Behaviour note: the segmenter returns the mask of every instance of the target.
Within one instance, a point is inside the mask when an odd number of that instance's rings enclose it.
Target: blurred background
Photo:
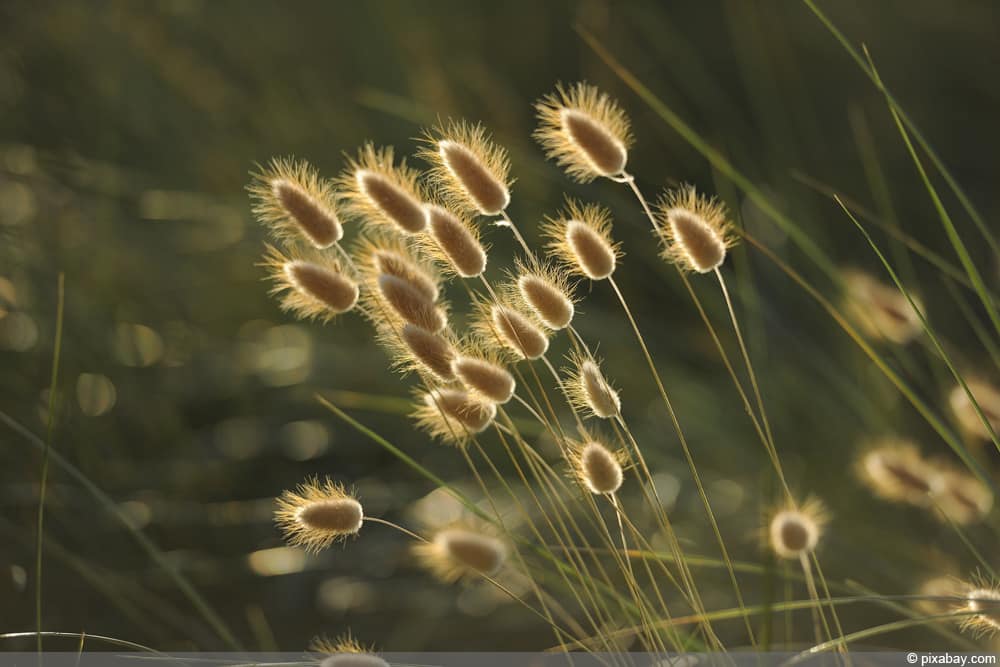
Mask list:
[[[328,474],[357,486],[368,513],[413,523],[413,505],[434,490],[426,481],[316,403],[317,390],[449,481],[466,485],[466,468],[454,450],[430,442],[408,419],[410,383],[392,374],[366,323],[352,316],[325,327],[294,322],[268,298],[259,262],[264,234],[251,217],[244,188],[255,163],[294,154],[334,177],[357,146],[369,139],[410,154],[422,127],[449,116],[484,122],[510,151],[515,183],[511,213],[533,243],[543,214],[556,211],[565,193],[611,206],[626,254],[619,278],[671,391],[734,558],[767,564],[756,530],[772,497],[767,460],[702,323],[674,271],[658,259],[639,207],[613,182],[573,185],[532,143],[533,101],[562,81],[589,80],[621,100],[638,140],[629,162],[647,195],[683,180],[720,194],[745,226],[835,299],[833,288],[763,215],[616,78],[573,29],[582,25],[788,213],[837,263],[880,271],[877,259],[839,207],[804,181],[815,178],[884,216],[954,262],[950,247],[879,93],[804,4],[782,0],[641,2],[210,2],[199,0],[62,2],[12,0],[0,5],[0,410],[41,437],[45,434],[59,273],[65,276],[65,329],[54,413],[53,448],[107,494],[132,527],[142,529],[248,648],[300,650],[314,635],[346,631],[388,650],[536,649],[552,644],[552,634],[530,614],[479,585],[443,586],[414,566],[400,534],[369,525],[358,539],[311,557],[285,548],[271,521],[273,497],[311,474]],[[976,563],[946,527],[923,513],[877,502],[861,489],[850,470],[860,441],[889,433],[914,438],[930,453],[947,457],[948,449],[814,303],[760,257],[739,248],[728,267],[787,471],[799,493],[823,497],[835,517],[820,554],[830,581],[853,579],[884,593],[907,594],[935,574],[967,575]],[[867,43],[884,79],[989,221],[998,213],[1000,14],[992,1],[885,0],[878,2],[820,2],[853,43]],[[226,645],[117,519],[56,464],[49,479],[43,579],[44,628],[119,637],[163,649],[223,649]],[[693,553],[716,554],[673,432],[611,292],[598,284],[581,305],[580,331],[599,346],[680,531]],[[22,434],[0,424],[0,632],[34,629],[34,541],[41,455]],[[937,271],[916,260],[906,275],[964,369],[981,368],[980,350]],[[919,346],[900,353],[899,365],[941,413],[946,387]],[[734,346],[716,284],[694,281],[727,345]],[[752,602],[782,597],[782,582],[747,574],[744,593]],[[706,571],[706,607],[733,606],[723,573]],[[854,608],[845,623],[854,630],[895,618],[879,605]],[[967,219],[955,217],[993,287],[998,273]],[[489,230],[495,277],[514,254],[509,235]],[[940,644],[941,638],[918,631],[876,640],[913,648]],[[875,155],[889,189],[874,188],[863,156]],[[992,554],[995,533],[973,531],[970,539]],[[738,622],[722,631],[723,639],[741,636]],[[2,649],[31,647],[27,642],[4,641]]]

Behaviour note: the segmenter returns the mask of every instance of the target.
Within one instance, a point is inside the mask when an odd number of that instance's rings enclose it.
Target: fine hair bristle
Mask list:
[[[592,493],[598,495],[616,493],[623,483],[622,453],[613,452],[599,441],[589,441],[578,446],[573,456],[574,472],[582,484]]]
[[[479,238],[478,230],[467,220],[440,206],[428,205],[425,210],[428,223],[428,238],[421,239],[421,247],[425,249],[429,255],[441,262],[449,271],[463,278],[471,278],[481,275],[485,269],[487,261],[487,253]]]
[[[370,233],[360,237],[353,251],[354,261],[366,281],[374,281],[382,274],[393,275],[405,281],[422,293],[428,301],[437,301],[440,294],[440,276],[431,262],[427,261],[415,248],[406,243],[398,234]]]
[[[516,387],[516,383],[512,375],[499,364],[489,360],[473,356],[459,355],[454,360],[452,366],[456,375],[465,386],[486,400],[499,404],[505,404],[512,398]]]
[[[624,174],[632,141],[628,117],[616,102],[593,86],[581,82],[569,86],[557,85],[556,91],[539,100],[535,106],[539,124],[534,136],[544,149],[548,157],[565,169],[569,176],[580,182],[589,182],[598,177],[618,177]]]
[[[685,185],[664,194],[657,203],[658,232],[663,248],[661,253],[664,258],[686,270],[702,273],[712,272],[723,264],[728,249],[734,242],[725,206],[716,199],[699,195],[692,185]]]
[[[336,541],[358,533],[363,523],[364,516],[362,506],[342,485],[327,478],[323,480],[311,478],[293,490],[286,490],[276,501],[275,522],[285,535],[286,540],[293,546],[300,546],[311,552],[317,552],[329,546]]]
[[[491,535],[461,527],[453,527],[438,531],[429,542],[417,545],[414,549],[415,554],[422,564],[441,580],[448,582],[453,582],[464,577],[486,576],[491,577],[500,571],[507,559],[507,549],[504,543]]]
[[[456,376],[452,368],[452,362],[455,356],[455,352],[450,342],[441,333],[433,333],[407,322],[401,329],[399,335],[411,357],[437,378],[445,382],[454,380]]]
[[[593,280],[607,279],[614,272],[620,252],[618,245],[611,240],[612,217],[609,210],[596,204],[583,204],[569,198],[565,207],[556,217],[547,217],[542,229],[543,234],[550,239],[547,246],[556,258],[571,272]]]
[[[966,604],[958,610],[972,612],[976,615],[967,617],[962,623],[962,629],[971,631],[979,636],[995,634],[1000,628],[1000,589],[994,586],[984,586],[970,589],[965,595]]]
[[[380,274],[376,282],[378,290],[384,301],[401,320],[435,334],[447,326],[447,318],[442,308],[426,297],[426,293],[418,286],[398,276],[387,274]]]
[[[584,412],[588,412],[599,418],[608,419],[618,416],[622,407],[618,393],[606,379],[597,361],[591,358],[574,353],[571,357],[571,365],[567,370],[567,380],[566,385],[568,396],[575,408]]]
[[[310,646],[310,651],[320,655],[319,667],[389,667],[389,663],[375,653],[374,647],[366,647],[362,645],[348,633],[333,640],[323,637],[315,638]]]
[[[531,318],[509,306],[495,304],[489,307],[489,322],[477,323],[480,329],[490,328],[490,334],[482,333],[484,339],[491,334],[493,338],[498,338],[507,348],[520,358],[532,360],[542,357],[548,350],[549,341],[545,331],[538,326]]]
[[[869,337],[902,345],[912,341],[924,331],[918,312],[906,297],[896,286],[883,283],[866,273],[856,270],[846,270],[843,275],[843,284],[846,292],[844,309],[858,327]],[[923,308],[920,300],[911,293],[911,297],[918,308]]]
[[[888,439],[879,442],[860,457],[857,467],[858,474],[863,483],[877,496],[893,502],[901,502],[923,507],[930,503],[932,495],[940,489],[942,481],[937,469],[922,457],[916,445],[907,441]]]
[[[301,253],[285,254],[273,246],[267,246],[263,263],[269,278],[273,283],[271,293],[279,297],[281,308],[303,319],[316,319],[325,322],[340,314],[350,311],[356,305],[359,295],[358,285],[345,274],[337,261],[317,253]]]
[[[949,394],[948,403],[957,421],[964,431],[982,440],[991,440],[993,435],[984,423],[969,396],[969,392],[973,396],[987,422],[991,426],[994,433],[1000,436],[1000,391],[993,385],[977,378],[969,378],[965,380],[968,393],[961,385],[956,385]]]
[[[424,138],[426,145],[418,154],[432,166],[429,177],[449,205],[467,212],[491,216],[504,212],[510,201],[509,161],[506,151],[494,142],[482,125],[469,123],[465,121],[449,121],[445,124],[427,131]]]
[[[260,222],[266,226],[276,238],[291,242],[306,240],[317,249],[327,248],[343,238],[343,229],[337,213],[337,198],[330,182],[320,178],[317,171],[305,161],[289,159],[273,159],[267,166],[253,175],[253,179],[248,188],[253,204],[253,212]]]
[[[781,558],[796,559],[815,550],[821,536],[826,517],[822,504],[815,500],[810,500],[801,507],[789,507],[776,512],[769,523],[768,534],[768,541],[775,554]]]
[[[514,273],[514,279],[511,284],[512,288],[505,287],[505,292],[512,297],[517,298],[541,320],[547,328],[560,331],[571,324],[575,312],[575,308],[570,285],[564,274],[549,267],[531,268],[519,262]]]
[[[343,195],[345,214],[368,225],[387,225],[390,229],[407,234],[415,234],[424,230],[427,225],[422,206],[427,198],[418,179],[418,172],[406,165],[405,160],[395,165],[393,147],[376,147],[369,142],[359,150],[356,158],[349,158],[346,170],[337,182]]]
[[[470,438],[484,431],[492,424],[497,412],[495,404],[479,399],[463,389],[451,387],[442,387],[419,394],[416,409],[413,414],[419,427],[442,441],[461,446]]]

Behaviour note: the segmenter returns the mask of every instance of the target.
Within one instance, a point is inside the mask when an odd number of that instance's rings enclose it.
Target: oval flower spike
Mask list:
[[[263,264],[267,270],[269,279],[274,283],[271,293],[279,296],[281,308],[301,318],[328,321],[335,316],[351,310],[356,305],[359,294],[358,285],[343,273],[339,264],[335,260],[317,255],[287,255],[268,245]]]
[[[364,516],[361,504],[340,485],[327,478],[322,481],[314,478],[307,481],[292,491],[286,491],[276,500],[275,522],[285,535],[286,540],[293,546],[300,546],[311,552],[317,552],[329,546],[336,541],[357,534],[362,525]]]
[[[965,618],[960,626],[964,630],[968,630],[978,635],[988,635],[995,634],[1000,628],[1000,591],[994,586],[981,586],[975,588],[971,588],[965,596],[966,604],[959,610],[971,612],[976,614]]]
[[[622,177],[626,167],[629,149],[633,143],[628,117],[616,102],[593,86],[580,82],[567,87],[558,83],[555,92],[539,100],[535,106],[539,124],[534,136],[546,152],[547,157],[554,160],[575,180],[585,183],[600,177]]]
[[[862,481],[876,495],[889,501],[898,502],[924,507],[930,503],[932,494],[939,490],[941,485],[941,478],[938,470],[924,459],[914,444],[899,440],[885,440],[863,454],[858,463],[858,474]]]
[[[946,467],[941,473],[940,487],[934,498],[937,510],[947,519],[959,525],[965,525],[982,520],[988,516],[993,506],[993,495],[989,487],[972,474]]]
[[[779,557],[787,559],[797,559],[814,551],[819,542],[826,519],[825,512],[821,503],[815,500],[810,500],[802,508],[787,508],[777,512],[772,518],[768,530],[769,545]]]
[[[465,121],[450,121],[445,125],[425,132],[426,146],[417,154],[432,166],[429,176],[449,204],[469,213],[477,212],[487,216],[498,215],[506,209],[510,201],[509,161],[506,150],[495,143],[481,124],[469,124]]]
[[[387,348],[394,363],[394,367],[404,373],[415,372],[430,373],[434,378],[443,382],[449,382],[457,379],[451,366],[455,355],[450,333],[447,329],[437,333],[431,332],[409,323],[405,323],[400,327],[384,322],[378,322],[378,342]]]
[[[545,326],[553,330],[565,329],[571,323],[575,313],[575,308],[570,285],[564,274],[550,267],[530,268],[523,263],[517,262],[512,283],[505,285],[504,290],[509,298],[518,299],[543,322]]]
[[[491,577],[499,572],[507,558],[507,549],[503,542],[494,537],[481,532],[459,527],[454,527],[438,531],[429,542],[417,545],[413,550],[423,565],[442,581],[453,582],[463,578],[471,578],[478,575]]]
[[[606,495],[616,493],[621,486],[624,478],[622,465],[624,456],[623,452],[613,452],[604,445],[596,441],[590,441],[574,447],[571,460],[574,474],[587,490],[596,495]]]
[[[321,638],[314,640],[310,647],[311,651],[321,654],[322,659],[318,663],[319,667],[389,667],[389,663],[375,653],[372,648],[366,648],[348,634],[335,640]]]
[[[923,329],[918,313],[895,285],[883,284],[864,272],[853,270],[845,271],[843,279],[846,293],[845,311],[866,335],[872,338],[884,340],[898,344],[906,344],[922,333]],[[922,308],[921,302],[911,295],[918,307]]]
[[[992,436],[989,429],[983,422],[964,388],[956,385],[949,394],[949,405],[955,417],[962,429],[974,436],[983,440],[990,440]],[[975,399],[983,415],[996,434],[1000,437],[1000,390],[991,384],[977,379],[970,379],[965,381],[969,391]]]
[[[305,237],[313,247],[321,249],[329,247],[343,238],[343,229],[337,213],[337,201],[332,185],[319,177],[318,172],[306,162],[289,159],[274,159],[260,172],[253,174],[253,180],[248,188],[253,204],[253,213],[277,238],[287,241],[296,241]]]
[[[485,269],[487,261],[487,253],[479,238],[478,230],[468,221],[461,218],[444,208],[436,205],[428,205],[425,210],[428,223],[428,237],[421,238],[421,246],[429,256],[437,260],[453,273],[463,278],[470,278],[480,276]]]
[[[400,277],[389,274],[380,274],[376,281],[377,288],[383,300],[397,317],[406,322],[430,332],[435,333],[439,332],[447,326],[447,318],[443,310],[434,303],[426,298],[426,294],[417,286]]]
[[[598,364],[595,360],[574,353],[571,357],[572,366],[567,371],[568,378],[566,385],[568,397],[575,408],[581,411],[588,411],[599,418],[608,419],[620,415],[621,405],[618,393],[605,378]]]
[[[408,247],[398,235],[376,234],[361,237],[354,254],[356,264],[367,281],[374,281],[382,274],[392,275],[405,281],[418,291],[429,301],[437,301],[440,293],[440,277],[432,265]]]
[[[584,204],[568,198],[566,206],[556,217],[547,217],[541,233],[550,239],[547,247],[560,262],[572,273],[594,280],[601,280],[610,277],[615,269],[620,252],[618,244],[613,242],[611,236],[612,219],[609,209],[593,204]]]
[[[686,270],[701,273],[709,273],[721,266],[725,259],[728,250],[734,242],[725,206],[716,199],[699,195],[693,186],[685,185],[663,195],[657,205],[658,234],[663,246],[662,257]]]
[[[455,373],[463,384],[486,400],[499,404],[505,404],[513,397],[516,386],[513,376],[499,364],[492,361],[474,356],[460,355],[453,362],[452,366]]]
[[[344,193],[345,213],[363,222],[388,225],[391,229],[408,234],[419,233],[425,229],[426,223],[423,207],[426,198],[418,179],[418,172],[402,163],[395,165],[393,147],[378,148],[369,142],[359,150],[356,158],[349,159],[346,171],[338,180],[339,189]]]
[[[413,415],[420,427],[436,438],[453,444],[462,445],[472,436],[479,434],[491,425],[496,415],[496,408],[494,404],[478,399],[463,389],[447,387],[435,389],[419,395],[417,408]]]
[[[516,359],[526,359],[533,360],[542,357],[548,349],[549,342],[546,332],[529,316],[502,302],[493,304],[483,302],[477,305],[472,327],[486,349],[495,349],[500,345],[501,351],[508,352]]]

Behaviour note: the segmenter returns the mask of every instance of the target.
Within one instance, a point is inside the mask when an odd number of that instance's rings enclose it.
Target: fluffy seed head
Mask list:
[[[558,83],[555,92],[539,100],[535,106],[539,123],[534,135],[549,157],[566,170],[569,176],[580,182],[589,182],[600,176],[608,177],[619,176],[624,172],[632,139],[628,117],[616,102],[593,86],[581,82],[567,87]]]
[[[934,497],[934,501],[939,512],[956,524],[965,525],[983,520],[991,511],[993,504],[993,493],[984,483],[970,473],[945,467],[940,475],[940,485]]]
[[[937,576],[925,581],[919,588],[918,595],[927,598],[915,601],[914,605],[926,615],[943,615],[955,610],[955,601],[947,598],[964,598],[967,587],[955,578],[950,576]]]
[[[571,357],[571,366],[566,370],[567,374],[566,386],[568,395],[575,408],[603,419],[608,419],[616,416],[620,413],[621,405],[618,393],[606,379],[597,361],[591,358],[574,353]]]
[[[288,256],[272,246],[268,246],[262,265],[266,268],[269,278],[273,283],[271,293],[279,297],[281,308],[303,319],[316,319],[324,322],[352,309],[357,302],[359,294],[358,285],[343,273],[339,264],[334,260],[315,253],[296,253]]]
[[[421,247],[425,249],[429,255],[441,262],[448,270],[463,278],[478,277],[485,269],[487,261],[486,251],[479,238],[478,230],[468,221],[440,206],[428,205],[425,210],[428,223],[428,238],[421,239]]]
[[[407,166],[404,161],[395,166],[392,147],[377,148],[369,142],[359,150],[356,158],[349,158],[347,168],[338,180],[339,189],[344,193],[345,213],[367,224],[387,226],[393,230],[407,234],[419,233],[427,226],[422,206],[426,198],[418,179],[418,172]]]
[[[551,240],[546,246],[571,272],[595,280],[605,279],[613,273],[620,253],[618,244],[613,243],[610,235],[612,223],[610,211],[598,205],[590,204],[585,205],[573,200],[567,200],[567,206],[555,217],[547,217],[542,229],[544,235]]]
[[[490,426],[496,415],[495,404],[482,401],[463,389],[447,387],[435,389],[429,392],[419,394],[417,407],[413,415],[421,428],[442,441],[461,446],[465,444],[470,437],[480,433]]]
[[[310,646],[310,650],[322,656],[318,667],[389,667],[389,663],[375,653],[372,648],[366,648],[348,634],[331,641],[325,637],[315,639]]]
[[[990,431],[982,421],[967,393],[961,386],[957,386],[950,392],[948,400],[952,411],[963,430],[983,440],[988,440],[992,438]],[[994,432],[1000,435],[1000,390],[988,383],[977,379],[967,379],[966,385],[971,393],[987,421],[991,425]]]
[[[253,175],[253,179],[248,188],[253,204],[253,212],[260,222],[266,226],[276,238],[286,241],[296,241],[304,238],[313,246],[320,249],[331,246],[343,237],[343,229],[337,214],[337,199],[332,185],[319,177],[318,172],[306,162],[289,159],[273,159],[267,166]]]
[[[455,353],[447,328],[439,333],[433,333],[409,323],[404,323],[401,328],[384,324],[379,327],[378,339],[389,351],[396,368],[404,372],[428,372],[440,381],[447,382],[453,381],[456,377],[451,365]]]
[[[516,267],[511,288],[505,286],[504,290],[509,297],[517,298],[549,328],[555,330],[560,330],[568,326],[572,321],[575,311],[571,288],[564,274],[549,267],[541,267],[531,268],[519,262]]]
[[[494,403],[501,404],[507,403],[513,396],[516,386],[513,376],[500,365],[490,360],[473,356],[459,355],[454,360],[452,366],[456,375],[465,386],[483,398]]]
[[[426,298],[426,294],[421,288],[406,280],[397,276],[389,274],[382,274],[377,277],[376,283],[379,293],[384,301],[398,318],[405,322],[433,333],[440,332],[447,324],[447,318],[442,308]]]
[[[485,345],[498,341],[520,358],[525,359],[538,359],[546,353],[549,343],[546,333],[528,316],[507,305],[497,305],[488,306],[488,317],[475,322]]]
[[[284,533],[287,541],[294,546],[300,546],[311,552],[317,552],[329,546],[335,541],[358,533],[363,523],[363,510],[361,504],[340,485],[327,478],[321,481],[313,477],[293,490],[287,490],[276,500],[275,522]]]
[[[589,441],[576,447],[573,456],[574,473],[582,484],[592,493],[598,495],[616,493],[623,483],[623,471],[622,466],[623,454],[619,452],[613,452],[604,445],[596,441]]]
[[[995,587],[981,587],[970,590],[966,595],[966,604],[959,610],[970,612],[975,612],[976,615],[966,618],[962,624],[962,629],[971,631],[981,635],[993,634],[1000,630],[1000,591]]]
[[[810,500],[800,508],[789,508],[778,511],[772,518],[769,525],[768,534],[770,546],[780,558],[793,559],[812,552],[818,544],[826,518],[822,505],[818,501]]]
[[[707,273],[716,269],[724,262],[728,248],[732,246],[734,241],[724,205],[716,199],[699,195],[693,186],[685,185],[663,195],[657,205],[658,232],[663,248],[661,254],[666,260],[677,264],[686,270],[702,273]]]
[[[369,234],[361,238],[354,251],[355,262],[367,282],[373,282],[382,274],[392,275],[405,281],[418,291],[429,301],[437,301],[440,293],[440,277],[433,266],[407,245],[398,235],[380,234]]]
[[[844,273],[843,280],[846,293],[845,311],[865,334],[872,338],[899,344],[906,344],[922,333],[923,329],[918,313],[896,286],[882,283],[862,271],[849,270]],[[919,308],[923,308],[919,300],[913,296],[914,302]]]
[[[941,478],[936,467],[924,460],[916,446],[909,442],[896,440],[886,440],[863,454],[858,463],[857,469],[859,477],[874,494],[889,501],[906,503],[923,507],[928,506],[932,494],[936,493],[941,487]]]
[[[426,146],[418,154],[432,165],[429,176],[449,204],[468,212],[490,216],[499,214],[508,206],[510,199],[509,161],[506,150],[495,143],[482,125],[468,123],[464,121],[449,121],[446,125],[434,128],[425,133]]]
[[[414,550],[421,563],[440,579],[447,582],[453,582],[464,577],[486,576],[491,577],[501,570],[507,558],[507,549],[503,542],[481,532],[458,527],[439,530],[428,543],[418,545]]]

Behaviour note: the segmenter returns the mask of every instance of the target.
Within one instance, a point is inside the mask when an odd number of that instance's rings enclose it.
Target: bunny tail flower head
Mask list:
[[[342,271],[340,264],[335,260],[318,253],[295,253],[288,255],[269,245],[262,264],[267,270],[269,279],[274,283],[270,293],[279,296],[281,308],[303,319],[315,319],[325,322],[354,308],[359,298],[359,286]]]
[[[534,136],[549,157],[566,170],[568,176],[585,184],[599,177],[620,177],[624,172],[628,158],[628,151],[633,143],[628,117],[615,101],[595,87],[581,82],[569,86],[557,85],[556,91],[539,100],[535,106],[539,124]]]
[[[417,409],[412,413],[420,428],[441,441],[463,447],[470,438],[482,432],[492,424],[497,412],[496,407],[493,403],[484,401],[463,389],[450,387],[446,387],[419,393],[417,399]]]
[[[845,312],[860,329],[869,337],[901,345],[906,344],[918,337],[923,331],[923,326],[918,312],[906,297],[896,286],[883,283],[867,273],[857,270],[849,269],[843,273],[843,283],[845,290]],[[921,302],[911,294],[916,307],[924,310]]]
[[[362,526],[364,516],[362,506],[342,485],[327,478],[322,480],[313,477],[292,491],[287,489],[276,501],[275,521],[291,545],[304,547],[307,551],[316,552],[328,547],[334,542],[357,534]]]
[[[574,274],[594,280],[604,280],[614,273],[620,255],[619,244],[614,243],[611,237],[612,221],[610,210],[595,204],[584,204],[568,198],[565,208],[554,217],[547,217],[541,233],[550,239],[547,247],[566,269]]]
[[[532,360],[542,357],[548,351],[549,341],[547,333],[533,315],[519,310],[507,300],[502,298],[496,302],[479,301],[476,305],[472,322],[472,328],[484,348],[496,350],[507,354],[515,360],[527,359]]]
[[[444,582],[451,583],[463,578],[474,578],[478,576],[492,577],[500,571],[507,559],[507,546],[497,538],[482,531],[457,526],[437,531],[429,542],[414,546],[414,552],[420,562],[437,577]]]
[[[495,143],[482,125],[469,123],[465,121],[450,121],[427,131],[424,136],[425,146],[417,154],[431,165],[429,177],[448,204],[465,212],[491,216],[498,215],[506,209],[510,201],[510,165],[506,150]]]
[[[354,251],[355,261],[366,282],[376,281],[379,275],[386,274],[402,279],[431,302],[437,301],[440,294],[440,276],[432,264],[405,244],[399,235],[381,234],[364,235],[359,241]]]
[[[574,352],[570,358],[571,365],[567,370],[566,388],[569,399],[574,407],[583,412],[588,412],[599,418],[608,419],[618,416],[621,410],[621,403],[619,395],[605,377],[597,360]]]
[[[481,275],[486,268],[487,260],[486,249],[481,242],[478,230],[470,221],[443,207],[429,204],[425,209],[428,226],[428,234],[420,238],[420,245],[426,254],[443,266],[446,271],[462,278],[472,278]]]
[[[1000,631],[1000,588],[982,581],[974,586],[968,586],[968,592],[964,594],[966,602],[955,611],[972,612],[975,615],[967,616],[961,625],[962,630],[967,630],[979,636],[991,635]]]
[[[496,355],[478,348],[469,350],[457,356],[452,363],[452,367],[456,375],[463,385],[482,399],[497,404],[505,404],[513,397],[516,387],[516,382],[511,374],[499,361]]]
[[[318,667],[389,667],[389,663],[374,652],[374,647],[365,647],[348,633],[333,640],[322,637],[316,638],[309,647],[311,652],[319,654]]]
[[[379,322],[377,326],[377,339],[389,352],[394,368],[405,374],[412,372],[429,373],[436,379],[442,382],[450,382],[456,379],[452,366],[455,354],[451,332],[447,328],[438,333],[431,332],[410,323],[405,323],[400,327],[387,322]]]
[[[575,313],[575,308],[573,294],[569,279],[564,272],[547,265],[541,265],[535,262],[526,263],[518,260],[509,282],[505,283],[502,288],[506,298],[512,302],[519,302],[536,316],[548,329],[561,330],[570,325]]]
[[[662,257],[686,270],[701,273],[708,273],[718,268],[724,261],[728,250],[735,242],[724,204],[715,199],[699,195],[693,186],[685,185],[663,195],[657,204],[658,234],[663,246]]]
[[[769,523],[767,534],[769,544],[777,556],[784,559],[797,559],[814,551],[818,544],[828,518],[822,502],[811,498],[801,507],[788,507],[775,513]]]
[[[393,147],[378,148],[369,142],[360,149],[356,158],[349,158],[348,167],[337,183],[344,196],[346,214],[367,224],[384,225],[393,230],[406,234],[414,234],[425,230],[426,222],[423,207],[426,197],[418,179],[418,172],[403,163],[394,164]]]
[[[942,481],[937,469],[923,458],[915,445],[906,441],[888,439],[880,442],[862,455],[857,464],[857,473],[863,483],[877,496],[889,501],[906,503],[917,506],[925,507],[930,503],[931,495],[940,489]]]
[[[577,444],[572,447],[570,459],[572,473],[589,492],[596,495],[606,495],[616,493],[624,481],[623,464],[625,457],[625,453],[612,451],[603,444],[595,440],[591,440]]]
[[[248,188],[253,204],[253,212],[257,219],[269,229],[273,236],[281,240],[294,242],[305,238],[314,247],[320,249],[326,248],[340,241],[343,236],[343,229],[337,213],[337,198],[330,182],[320,178],[318,172],[306,162],[289,159],[275,159],[257,173],[253,174],[253,180]]]

